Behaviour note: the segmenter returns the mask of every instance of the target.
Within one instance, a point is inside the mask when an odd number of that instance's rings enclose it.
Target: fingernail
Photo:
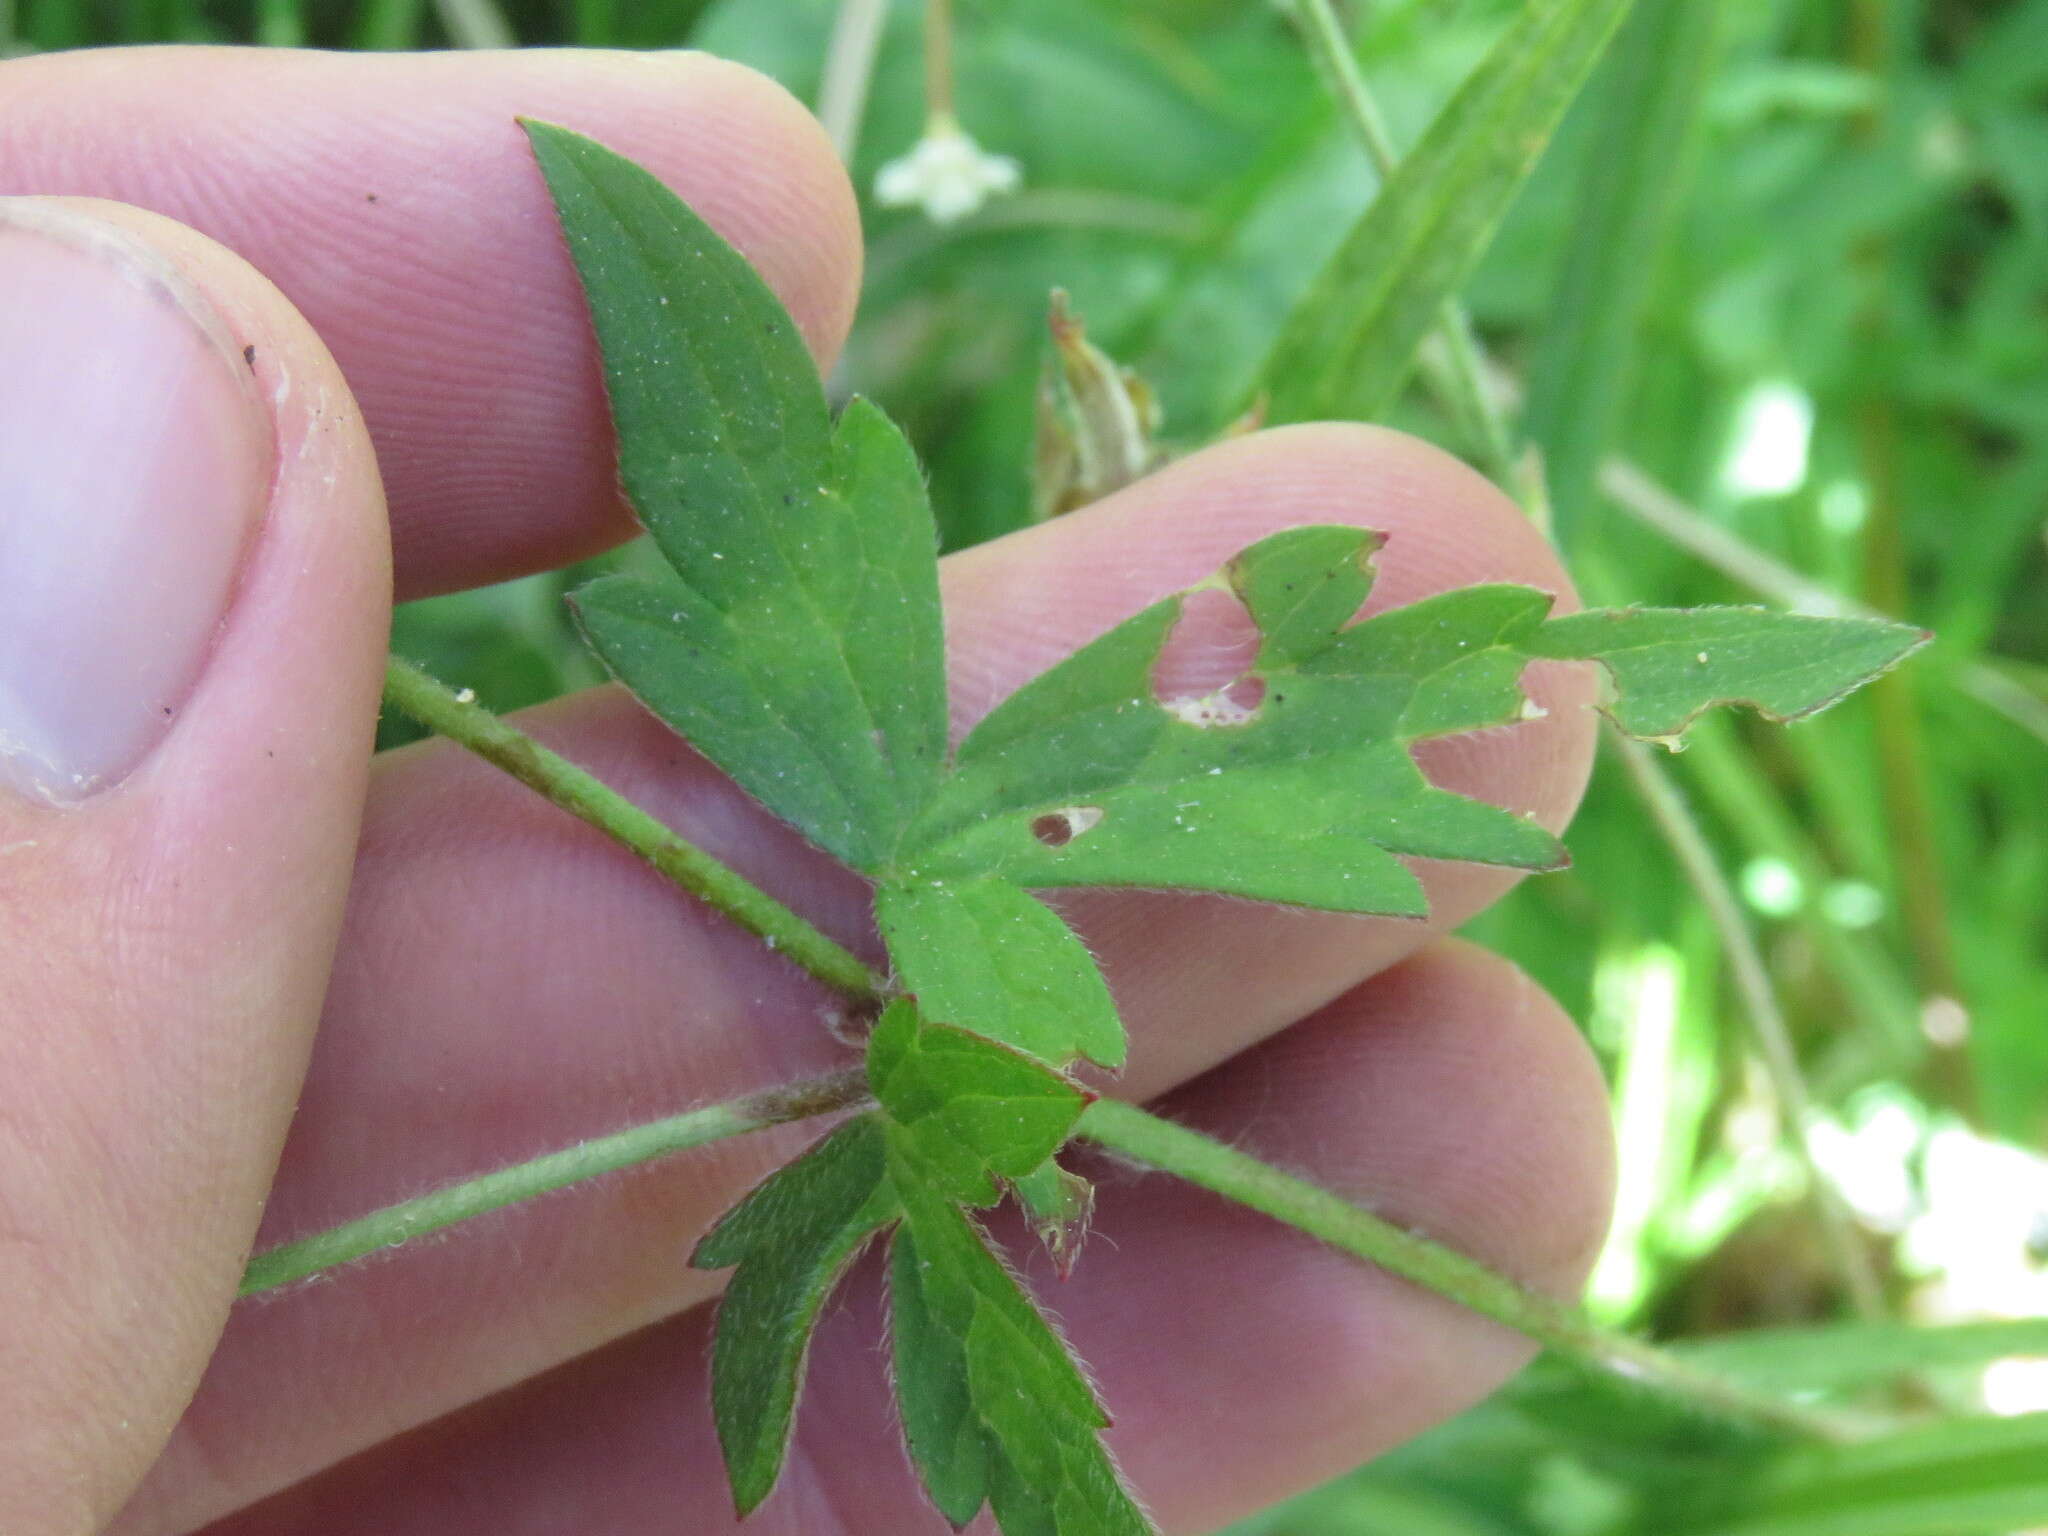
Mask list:
[[[227,328],[189,282],[140,239],[88,215],[34,199],[0,199],[0,785],[55,801],[76,801],[117,783],[140,764],[174,724],[208,659],[231,599],[240,560],[266,504],[273,455],[269,419]]]

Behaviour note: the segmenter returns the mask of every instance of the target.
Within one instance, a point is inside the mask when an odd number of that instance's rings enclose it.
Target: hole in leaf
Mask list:
[[[1217,588],[1205,588],[1187,595],[1179,618],[1163,646],[1151,673],[1154,698],[1163,706],[1171,707],[1176,701],[1203,698],[1220,693],[1245,676],[1256,659],[1261,637],[1250,615],[1234,594]]]
[[[1032,820],[1030,829],[1034,837],[1045,846],[1055,848],[1063,847],[1101,822],[1104,814],[1099,806],[1064,807],[1041,815]]]
[[[1248,724],[1255,718],[1266,694],[1266,681],[1254,674],[1240,677],[1219,691],[1198,697],[1174,699],[1165,703],[1165,708],[1184,723],[1204,728],[1226,728]]]

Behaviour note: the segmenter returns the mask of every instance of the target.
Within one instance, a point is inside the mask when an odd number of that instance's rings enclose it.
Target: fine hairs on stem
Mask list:
[[[1168,1172],[1296,1227],[1348,1253],[1391,1270],[1593,1368],[1622,1371],[1641,1389],[1687,1408],[1805,1440],[1839,1438],[1830,1420],[1779,1399],[1752,1392],[1638,1341],[1598,1329],[1573,1308],[1530,1292],[1464,1255],[1421,1237],[1213,1139],[1127,1104],[1105,1099],[1092,1104],[1079,1125],[1082,1137],[1136,1162]],[[885,992],[885,981],[798,916],[586,773],[408,663],[393,658],[387,673],[386,702],[483,757],[643,857],[678,886],[774,943],[779,952],[842,995],[872,1004]],[[247,1269],[243,1294],[268,1289],[521,1200],[711,1141],[858,1105],[865,1099],[864,1077],[855,1070],[660,1120],[482,1176],[258,1254]]]
[[[642,857],[667,879],[751,931],[836,992],[865,1002],[879,995],[885,983],[859,959],[737,873],[684,840],[631,801],[476,704],[472,696],[451,691],[409,663],[393,657],[387,663],[385,701],[428,728],[454,740]]]
[[[282,1286],[481,1215],[597,1177],[718,1140],[864,1104],[867,1084],[860,1070],[849,1070],[638,1125],[397,1204],[307,1238],[283,1244],[258,1254],[245,1271],[239,1294],[247,1295]]]

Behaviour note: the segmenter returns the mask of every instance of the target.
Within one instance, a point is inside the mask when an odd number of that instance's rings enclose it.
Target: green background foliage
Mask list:
[[[1645,520],[1668,491],[1687,529],[1941,634],[1916,664],[1822,718],[1781,734],[1747,720],[1704,722],[1673,768],[1760,926],[1774,981],[1892,1315],[1915,1322],[2040,1309],[2048,1288],[2038,1163],[1996,1161],[2048,1143],[2048,563],[2048,4],[2041,0],[1639,0],[1463,293],[1479,334],[1546,456],[1559,538],[1590,597],[1664,604],[1751,602],[1760,594]],[[1295,305],[1371,199],[1376,181],[1280,11],[1244,0],[960,0],[961,113],[984,145],[1023,161],[1025,190],[951,230],[869,206],[869,284],[842,376],[907,428],[955,547],[1006,531],[1028,516],[1032,400],[1049,288],[1070,289],[1095,341],[1154,382],[1172,442],[1203,441],[1234,418]],[[1674,1340],[1776,1327],[1799,1331],[1713,1360],[1736,1373],[1878,1409],[1981,1408],[1986,1360],[2048,1353],[2048,1330],[1927,1334],[1850,1325],[1709,924],[1611,761],[1569,837],[1574,869],[1528,883],[1471,929],[1540,977],[1587,1026],[1613,1080],[1625,1170],[1616,1230],[1591,1296],[1601,1317]],[[1787,1461],[1739,1438],[1659,1417],[1611,1387],[1546,1366],[1488,1405],[1330,1488],[1246,1524],[1245,1536],[1608,1536],[1689,1531],[1987,1534],[2048,1522],[2048,1420],[2025,1417],[1893,1443],[1883,1464],[1842,1454]],[[832,0],[583,0],[517,4],[352,0],[0,0],[0,47],[164,40],[405,47],[486,41],[711,47],[815,95]],[[399,615],[397,647],[505,709],[596,680],[558,599],[590,569],[413,606]],[[1504,0],[1386,0],[1342,7],[1398,147],[1409,149],[1521,7]],[[916,138],[920,117],[915,7],[895,6],[855,167],[860,186]],[[1469,454],[1483,449],[1429,387],[1428,360],[1385,418]],[[1917,1369],[1908,1401],[1856,1365],[1874,1356]],[[652,570],[636,548],[602,568]]]

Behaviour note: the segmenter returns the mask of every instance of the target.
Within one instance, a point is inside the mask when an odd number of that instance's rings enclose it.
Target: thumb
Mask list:
[[[0,199],[0,1298],[0,1530],[32,1536],[93,1530],[112,1517],[187,1401],[223,1323],[294,1101],[326,980],[355,844],[388,615],[387,530],[374,461],[350,392],[320,342],[278,292],[237,258],[181,226],[121,205],[72,200]]]

